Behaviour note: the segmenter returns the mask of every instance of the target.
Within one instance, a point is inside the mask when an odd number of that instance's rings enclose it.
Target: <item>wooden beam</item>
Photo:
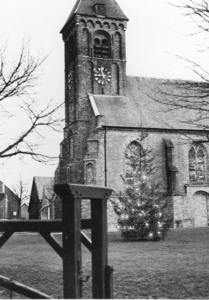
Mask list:
[[[0,219],[0,232],[10,231],[13,232],[28,232],[26,231],[36,232],[40,231],[45,232],[62,232],[63,228],[62,220],[7,220],[1,221]],[[84,219],[81,221],[81,225],[82,229],[91,229],[91,219]]]
[[[105,187],[81,185],[77,184],[56,184],[54,187],[55,193],[62,198],[65,197],[69,198],[71,193],[73,194],[75,198],[80,199],[107,199],[111,196],[112,190],[113,189],[105,188]]]
[[[40,231],[39,234],[40,232],[40,234],[48,243],[61,258],[63,258],[63,250],[62,248],[56,240],[55,238],[50,235],[50,233],[45,233]]]
[[[105,299],[105,269],[107,265],[107,200],[97,199],[91,199],[91,205],[92,227],[92,281],[93,299]]]
[[[8,239],[12,236],[13,232],[4,232],[2,236],[0,238],[0,248],[6,243]]]
[[[105,268],[105,299],[113,299],[113,268],[111,266],[107,265]]]
[[[0,285],[3,287],[8,289],[25,296],[32,299],[54,299],[48,295],[37,290],[20,283],[16,281],[12,281],[8,278],[0,275]]]
[[[75,199],[72,194],[63,194],[61,198],[63,202],[62,210],[63,218],[63,283],[64,287],[63,296],[64,299],[74,299],[81,298],[81,199]]]
[[[82,219],[81,222],[81,229],[91,229],[92,227],[91,219]]]
[[[81,231],[81,241],[90,252],[92,252],[92,242],[89,238],[85,233]]]
[[[63,228],[63,225],[62,220],[3,220],[5,221],[0,221],[0,232],[3,231],[3,232],[7,231],[20,232],[28,232],[26,231],[35,232],[40,232],[38,231],[47,232],[62,232]]]

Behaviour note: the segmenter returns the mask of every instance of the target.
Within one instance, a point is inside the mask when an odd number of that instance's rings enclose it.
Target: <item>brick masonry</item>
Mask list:
[[[107,17],[82,15],[77,14],[72,16],[62,31],[63,38],[65,45],[65,119],[64,138],[61,144],[59,164],[55,174],[55,182],[60,183],[67,182],[93,185],[108,186],[114,190],[114,195],[124,190],[124,183],[121,177],[125,178],[126,174],[125,153],[129,143],[140,140],[140,130],[128,128],[124,129],[115,127],[111,129],[101,128],[102,122],[102,116],[95,116],[89,98],[89,94],[102,95],[114,95],[121,96],[125,95],[126,79],[126,53],[125,34],[127,21],[119,18],[111,19]],[[204,143],[206,162],[206,177],[204,181],[198,184],[190,183],[189,178],[189,170],[188,155],[192,142],[201,138],[201,133],[189,132],[185,134],[176,129],[165,130],[161,129],[155,130],[147,129],[148,136],[145,145],[151,149],[154,156],[158,176],[167,188],[168,176],[166,172],[166,162],[165,139],[173,142],[172,157],[172,163],[177,171],[173,190],[168,192],[168,200],[171,208],[170,212],[173,217],[173,227],[208,226],[209,165],[208,160],[209,144]],[[103,36],[106,40],[110,48],[110,58],[94,57],[94,38]],[[106,68],[112,73],[111,84],[100,85],[94,78],[94,69],[102,66]],[[116,230],[116,217],[112,208],[111,201],[108,203],[108,227],[110,231]],[[54,216],[60,218],[61,206],[60,200],[56,201]],[[87,204],[82,214],[88,215],[89,210]],[[90,0],[86,0],[87,7]]]

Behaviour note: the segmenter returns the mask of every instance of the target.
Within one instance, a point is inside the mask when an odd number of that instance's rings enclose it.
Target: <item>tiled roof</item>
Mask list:
[[[162,129],[197,130],[201,128],[194,124],[185,122],[186,118],[195,119],[195,111],[193,110],[183,109],[176,111],[158,101],[163,95],[160,91],[165,90],[169,93],[172,85],[165,85],[165,80],[136,77],[132,77],[128,76],[126,81],[125,96],[117,96],[93,95],[96,105],[100,115],[100,124],[108,126],[129,127],[141,127]],[[170,91],[172,95],[175,91]]]
[[[38,194],[39,201],[40,200],[41,200],[43,196],[43,191],[44,185],[46,189],[45,190],[45,194],[47,198],[47,193],[49,194],[50,192],[50,195],[53,188],[54,182],[54,178],[52,177],[34,177],[34,182],[35,182]]]
[[[111,126],[116,126],[135,127],[139,127],[141,124],[140,108],[137,104],[137,109],[136,107],[127,97],[117,96],[94,95],[95,102],[97,106],[99,112],[102,117],[101,122],[102,125]]]
[[[61,33],[62,31],[67,23],[68,23],[74,14],[90,16],[95,17],[96,15],[94,8],[95,5],[98,4],[106,4],[106,18],[117,19],[128,20],[128,19],[122,11],[121,9],[115,0],[77,0],[74,7],[69,16],[62,30],[61,29]]]

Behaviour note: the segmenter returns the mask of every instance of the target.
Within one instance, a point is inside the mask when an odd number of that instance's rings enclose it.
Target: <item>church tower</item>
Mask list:
[[[68,165],[67,173],[71,174],[70,177],[66,174],[67,181],[82,183],[83,177],[82,165],[85,153],[86,141],[89,131],[89,126],[91,106],[89,99],[89,94],[100,95],[123,95],[126,72],[126,54],[125,35],[126,25],[128,20],[120,8],[115,0],[77,0],[77,1],[61,32],[65,47],[65,119],[64,140],[61,144],[61,159],[60,164],[64,166]],[[73,171],[73,165],[76,165],[77,171]],[[68,157],[66,162],[65,157]]]
[[[66,92],[65,96],[66,108],[66,125],[76,121],[88,121],[86,118],[86,97],[88,93],[94,94],[123,95],[126,59],[125,46],[125,34],[127,18],[123,13],[115,0],[78,0],[69,17],[66,23],[61,31],[65,45],[65,86]]]

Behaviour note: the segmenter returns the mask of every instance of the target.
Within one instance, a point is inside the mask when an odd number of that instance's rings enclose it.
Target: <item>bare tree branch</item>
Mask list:
[[[21,205],[26,202],[29,198],[29,196],[28,183],[26,183],[19,175],[18,182],[12,188],[12,192],[14,193],[16,202],[17,202],[18,206],[17,218],[20,219],[21,217]]]
[[[15,117],[8,105],[8,101],[12,101],[12,106],[17,105],[18,109],[26,116],[25,129],[11,139],[4,145],[0,142],[0,158],[6,158],[14,156],[30,156],[34,159],[41,162],[46,162],[53,158],[39,150],[45,137],[42,133],[45,128],[55,131],[60,131],[62,126],[62,121],[59,116],[58,112],[63,105],[63,103],[59,104],[54,103],[54,99],[49,100],[44,107],[40,108],[37,99],[30,96],[35,94],[34,89],[37,85],[40,78],[42,66],[45,62],[47,57],[40,58],[39,56],[35,58],[30,54],[29,44],[24,41],[17,59],[12,62],[8,57],[8,50],[7,46],[0,48],[0,92],[1,114],[0,112],[1,125],[4,125],[5,121],[9,122],[9,118]]]
[[[204,130],[209,130],[209,124],[208,120],[209,116],[209,72],[206,65],[202,65],[200,62],[177,56],[177,57],[185,62],[192,73],[196,75],[199,79],[198,81],[186,80],[163,80],[153,88],[149,96],[161,105],[162,111],[179,111],[183,117],[182,123],[191,125]],[[179,9],[182,9],[186,17],[190,17],[198,30],[196,33],[202,33],[209,34],[209,7],[208,0],[183,0],[182,5],[176,5],[175,2],[171,4]]]

